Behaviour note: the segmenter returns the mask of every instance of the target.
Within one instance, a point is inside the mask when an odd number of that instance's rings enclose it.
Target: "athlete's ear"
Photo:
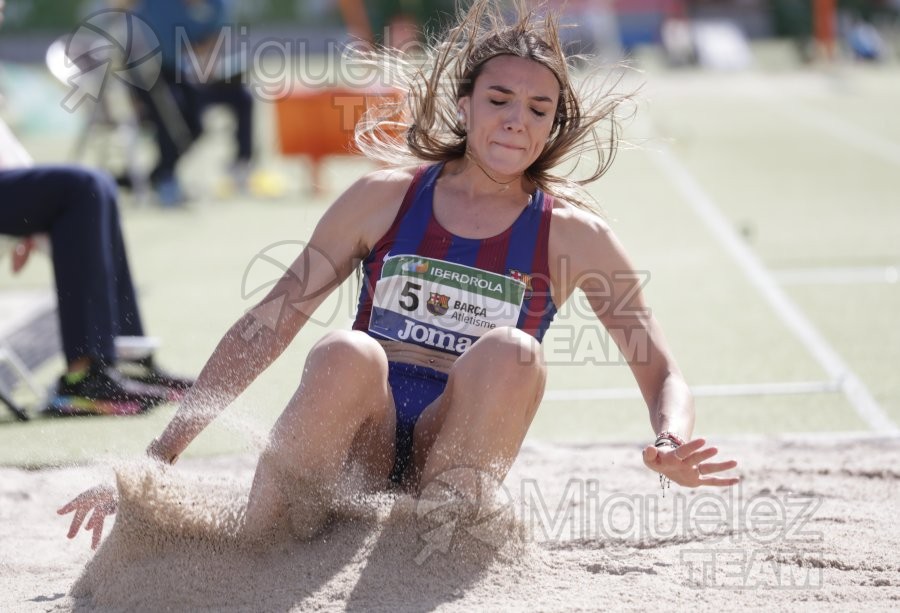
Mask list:
[[[468,96],[462,96],[457,103],[457,123],[465,132],[468,128],[468,124],[470,116],[470,108],[471,98]]]

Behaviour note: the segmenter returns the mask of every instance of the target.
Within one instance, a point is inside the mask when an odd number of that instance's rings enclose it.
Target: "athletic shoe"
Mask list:
[[[123,173],[114,176],[114,180],[118,187],[125,189],[132,190],[134,187],[134,182],[131,176],[127,173]]]
[[[132,380],[140,383],[168,389],[170,393],[170,399],[177,402],[193,384],[194,380],[189,378],[176,376],[158,367],[151,356],[138,360],[121,360],[117,365],[119,373]]]
[[[165,388],[144,384],[130,380],[108,366],[93,364],[87,372],[75,375],[69,374],[61,376],[54,394],[45,412],[57,415],[132,415],[142,413],[160,404],[170,401],[171,392]]]
[[[174,176],[160,180],[160,181],[154,185],[159,203],[164,208],[175,208],[180,207],[186,204],[187,198],[180,184]]]

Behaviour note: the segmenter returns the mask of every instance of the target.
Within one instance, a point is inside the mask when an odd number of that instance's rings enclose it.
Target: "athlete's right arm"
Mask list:
[[[309,242],[286,272],[265,297],[232,326],[219,343],[163,434],[149,446],[148,455],[170,464],[198,434],[281,354],[321,304],[352,272],[356,265],[390,226],[412,176],[409,171],[400,170],[371,172],[347,189],[325,213],[318,223]]]
[[[226,332],[160,437],[153,440],[147,450],[149,457],[165,463],[173,463],[192,440],[280,355],[328,295],[349,276],[357,262],[365,256],[375,243],[389,228],[412,177],[412,172],[405,170],[382,170],[370,174],[353,184],[323,215],[306,247],[269,293]],[[99,543],[105,517],[116,512],[115,490],[101,486],[84,492],[59,510],[60,515],[75,512],[68,536],[73,539],[84,520],[89,517],[85,529],[93,532],[92,547]]]

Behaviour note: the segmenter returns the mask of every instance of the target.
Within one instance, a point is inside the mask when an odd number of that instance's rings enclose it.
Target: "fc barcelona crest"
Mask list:
[[[508,274],[512,278],[525,284],[524,299],[529,299],[533,296],[532,275],[530,274],[526,274],[514,269],[510,269]]]
[[[438,316],[444,315],[449,309],[449,296],[434,292],[431,292],[426,305],[428,311],[432,314]]]

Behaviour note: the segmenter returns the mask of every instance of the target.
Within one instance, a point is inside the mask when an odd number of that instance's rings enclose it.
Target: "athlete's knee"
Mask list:
[[[373,376],[385,380],[387,372],[387,359],[384,350],[372,337],[360,331],[338,330],[328,333],[318,341],[311,351],[308,361],[323,364],[332,369],[339,369],[345,372],[349,371],[363,379]]]
[[[526,394],[539,393],[543,388],[546,378],[546,369],[540,346],[536,339],[517,329],[511,328],[496,328],[482,336],[458,361],[451,372],[449,384],[451,389],[458,389],[458,383],[481,385],[485,389],[506,396],[520,392]]]
[[[538,375],[545,370],[543,355],[540,344],[535,338],[516,328],[508,327],[500,327],[492,330],[481,337],[469,350],[478,352],[486,359],[498,366],[516,370],[534,371]]]

